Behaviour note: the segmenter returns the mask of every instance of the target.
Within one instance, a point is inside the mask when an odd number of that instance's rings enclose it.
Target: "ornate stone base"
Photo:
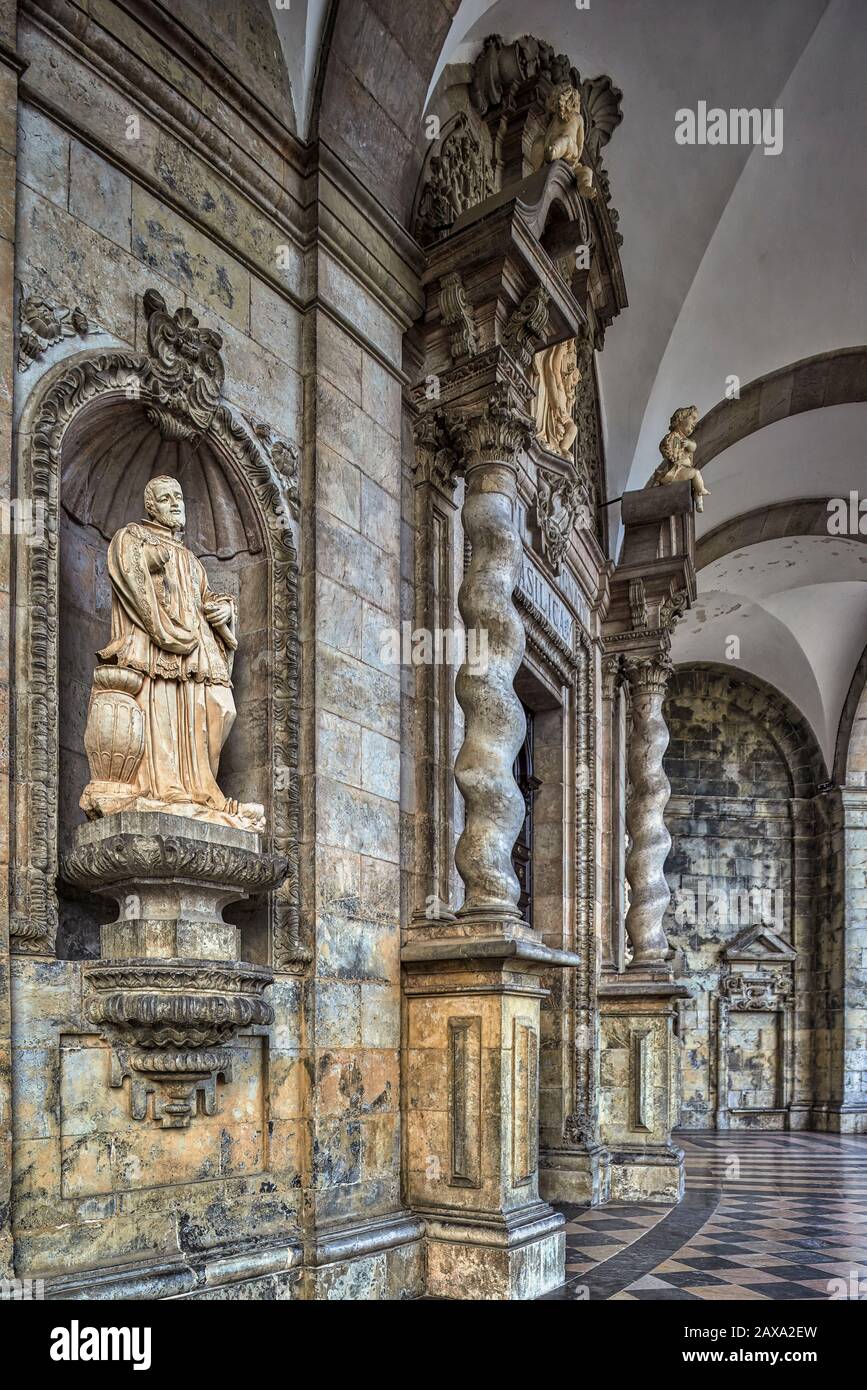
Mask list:
[[[680,1110],[679,1040],[674,1035],[676,1000],[688,994],[684,986],[675,984],[663,971],[635,971],[626,976],[609,976],[599,987],[601,1051],[600,1078],[600,1134],[611,1151],[610,1196],[612,1200],[678,1202],[684,1194],[683,1152],[672,1143],[671,1132]]]
[[[259,834],[157,812],[125,811],[75,827],[72,849],[61,858],[61,874],[67,881],[114,899],[118,905],[118,920],[100,929],[103,960],[138,958],[236,961],[241,950],[238,929],[223,921],[222,910],[230,903],[276,886],[286,876],[285,856],[263,853]]]
[[[432,1296],[453,1299],[520,1301],[533,1300],[561,1285],[565,1277],[565,1219],[541,1201],[526,1209],[511,1213],[503,1219],[427,1217],[426,1224],[427,1291]]]
[[[822,1106],[813,1107],[811,1128],[817,1131],[842,1134],[867,1134],[867,1107],[855,1104],[830,1103]]]
[[[403,951],[404,985],[408,1011],[407,1186],[410,1205],[426,1221],[427,1293],[452,1298],[531,1299],[563,1282],[565,1271],[563,1218],[538,1197],[538,1122],[539,1006],[545,993],[540,977],[544,970],[575,965],[575,956],[549,949],[522,923],[483,920],[411,929]]]
[[[362,1300],[367,1301],[399,1301],[416,1299],[425,1293],[423,1223],[416,1215],[403,1211],[396,1214],[367,1221],[357,1221],[317,1233],[305,1270],[306,1297],[320,1301]]]
[[[217,1079],[231,1080],[231,1042],[242,1028],[270,1025],[274,1013],[263,993],[274,977],[267,968],[240,962],[240,933],[222,918],[226,904],[281,883],[287,869],[284,856],[262,853],[258,834],[156,813],[122,812],[76,827],[73,847],[61,862],[66,880],[112,898],[119,904],[118,921],[101,927],[102,961],[84,972],[89,994],[84,1013],[113,1046],[111,1087],[121,1088],[128,1079],[130,1115],[136,1120],[155,1119],[165,1128],[186,1128],[197,1113],[215,1114]]]

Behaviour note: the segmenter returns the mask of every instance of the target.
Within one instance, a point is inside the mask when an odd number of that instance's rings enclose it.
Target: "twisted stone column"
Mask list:
[[[473,670],[465,661],[456,678],[456,695],[465,717],[465,738],[455,763],[455,777],[466,806],[465,827],[456,847],[455,862],[466,889],[461,915],[519,919],[519,885],[512,866],[511,853],[525,814],[524,801],[511,771],[525,735],[525,718],[513,684],[525,647],[524,626],[511,598],[518,577],[523,547],[515,524],[516,454],[530,436],[531,422],[510,407],[502,391],[492,396],[484,412],[468,420],[462,440],[466,461],[466,490],[462,513],[463,529],[471,547],[471,559],[457,599],[465,627],[487,635],[487,662],[484,670]]]
[[[663,867],[672,842],[662,817],[670,795],[670,785],[663,768],[663,756],[669,741],[669,734],[662,710],[666,686],[672,667],[666,654],[647,658],[626,658],[624,668],[631,692],[632,725],[627,764],[632,789],[626,812],[626,825],[631,841],[626,860],[626,874],[630,887],[630,904],[625,925],[634,952],[631,968],[658,967],[669,959],[669,947],[662,923],[670,895]]]

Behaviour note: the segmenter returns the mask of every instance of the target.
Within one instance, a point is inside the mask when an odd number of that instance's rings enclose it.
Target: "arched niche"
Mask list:
[[[291,521],[294,482],[281,467],[292,452],[264,426],[247,427],[223,403],[215,406],[204,429],[191,415],[189,428],[176,427],[185,405],[175,400],[169,413],[153,359],[116,353],[86,353],[69,360],[43,381],[25,410],[18,439],[19,489],[42,515],[45,534],[35,544],[16,537],[16,663],[20,696],[13,713],[15,804],[12,933],[15,950],[28,954],[93,955],[100,909],[58,881],[58,858],[74,826],[84,818],[77,802],[88,776],[83,739],[95,652],[109,635],[111,595],[106,570],[107,542],[119,526],[141,517],[144,484],[163,472],[180,480],[187,500],[187,543],[199,555],[214,585],[238,598],[240,644],[233,677],[238,716],[221,760],[220,783],[228,795],[265,804],[270,845],[288,855],[291,869],[283,887],[265,901],[251,903],[238,913],[246,958],[286,968],[304,956],[298,941],[297,642],[297,568]]]

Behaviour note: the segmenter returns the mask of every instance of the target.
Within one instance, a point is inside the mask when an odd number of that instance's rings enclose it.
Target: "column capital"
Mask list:
[[[626,656],[622,662],[622,669],[633,694],[664,694],[669,679],[673,670],[673,662],[668,652],[661,652],[647,656]]]
[[[467,408],[454,418],[453,435],[462,464],[468,474],[484,465],[498,465],[517,473],[519,455],[530,443],[535,433],[533,421],[518,406],[508,386],[504,383],[497,383],[492,389],[485,400]]]

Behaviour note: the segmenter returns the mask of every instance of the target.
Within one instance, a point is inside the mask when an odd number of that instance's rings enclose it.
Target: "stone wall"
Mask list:
[[[673,793],[665,816],[673,840],[665,871],[673,896],[665,918],[668,938],[677,955],[677,969],[691,993],[682,1010],[683,1107],[679,1123],[686,1128],[713,1128],[716,1108],[752,1111],[735,1122],[783,1127],[790,1121],[778,1113],[784,1091],[790,1102],[809,1103],[812,1060],[811,980],[815,937],[821,916],[821,847],[813,835],[810,801],[819,779],[821,759],[807,726],[770,687],[720,668],[677,669],[669,685],[665,709],[671,737],[664,763]],[[716,1073],[716,1033],[720,979],[730,971],[722,953],[751,925],[764,924],[798,953],[793,965],[782,967],[796,996],[797,1023],[793,1058],[782,1055],[775,1016],[741,1014],[730,1031],[727,1056],[728,1086]]]
[[[45,1275],[50,1288],[89,1287],[100,1265],[131,1263],[126,1287],[212,1298],[236,1284],[250,1297],[406,1297],[420,1290],[420,1226],[402,1211],[400,1183],[399,980],[401,671],[382,658],[383,630],[400,625],[401,339],[418,306],[413,244],[324,146],[314,180],[306,151],[293,139],[291,103],[279,53],[257,5],[179,12],[206,24],[203,42],[165,13],[157,33],[110,0],[84,9],[55,0],[21,9],[17,46],[28,66],[18,109],[18,211],[14,270],[24,295],[39,296],[63,323],[77,307],[87,327],[48,344],[15,377],[16,409],[26,423],[42,394],[74,356],[147,351],[143,292],[158,289],[171,310],[185,305],[223,339],[224,404],[240,429],[262,428],[299,450],[301,506],[294,538],[299,560],[301,939],[294,957],[276,962],[273,1025],[241,1035],[233,1081],[221,1089],[218,1117],[174,1133],[131,1118],[108,1080],[109,1056],[82,1016],[82,959],[94,952],[98,918],[75,922],[63,958],[16,956],[11,994],[16,1052],[13,1113],[15,1272]],[[253,788],[269,716],[247,674],[268,661],[259,639],[266,603],[252,550],[212,555],[191,524],[191,542],[250,616],[238,660],[249,663],[236,692],[247,708],[226,751],[226,790]],[[71,699],[105,617],[104,534],[63,518],[62,683]],[[82,769],[75,716],[63,736],[68,769],[59,803],[62,826],[77,816],[75,786]],[[275,965],[273,945],[259,929],[246,957]],[[12,261],[8,259],[5,304],[12,320]],[[9,453],[4,454],[3,496],[9,489]],[[11,127],[1,146],[15,154]],[[97,576],[93,595],[81,577]]]

